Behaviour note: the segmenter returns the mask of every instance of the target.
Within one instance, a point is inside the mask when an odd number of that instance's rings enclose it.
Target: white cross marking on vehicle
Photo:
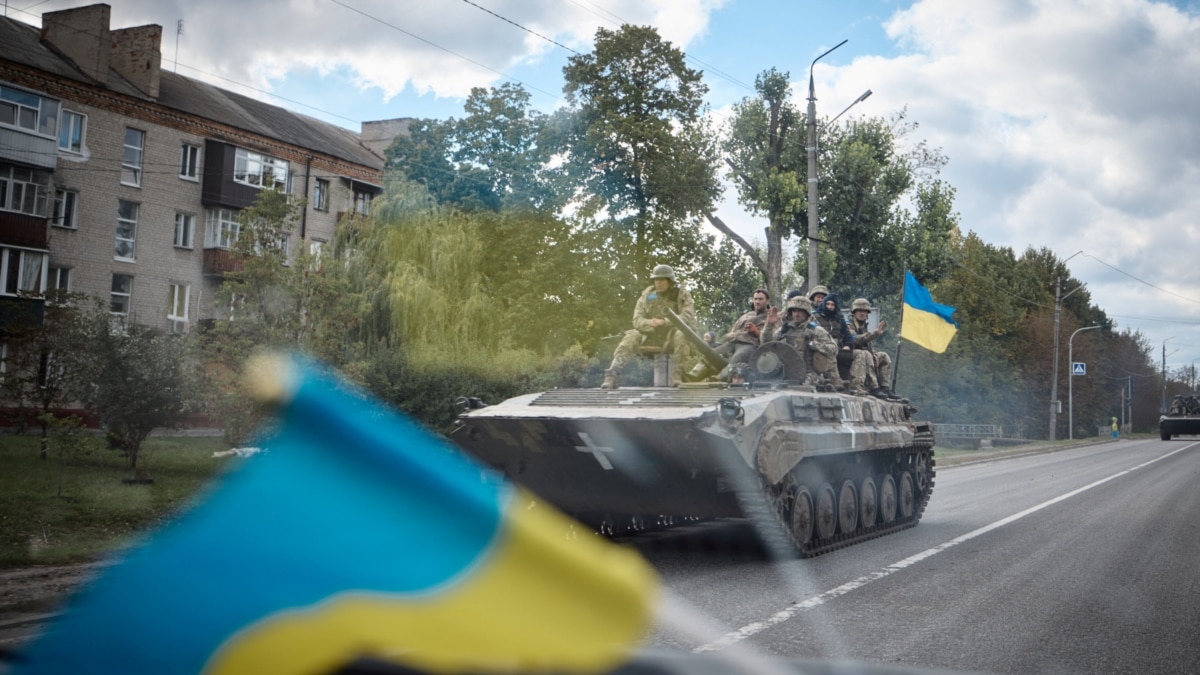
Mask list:
[[[574,446],[578,451],[592,453],[604,470],[611,470],[614,468],[610,460],[604,453],[612,452],[614,448],[595,445],[588,433],[582,432],[578,432],[578,436],[583,440],[586,446]]]

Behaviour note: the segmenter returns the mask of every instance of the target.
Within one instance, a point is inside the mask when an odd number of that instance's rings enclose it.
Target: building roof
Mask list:
[[[110,67],[105,85],[110,92],[132,97],[288,144],[312,150],[349,162],[381,170],[385,162],[361,144],[359,134],[344,128],[165,70],[161,71],[159,97],[155,100],[149,98]],[[5,60],[88,85],[96,84],[68,59],[41,41],[39,29],[8,17],[0,17],[0,59]]]

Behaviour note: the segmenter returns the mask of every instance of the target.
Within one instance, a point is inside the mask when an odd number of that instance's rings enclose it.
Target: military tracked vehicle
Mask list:
[[[1160,417],[1160,439],[1166,441],[1177,435],[1200,435],[1200,397],[1194,395],[1176,395],[1173,400],[1168,412]]]
[[[625,387],[618,389],[561,389],[521,396],[491,406],[470,406],[461,413],[451,440],[541,497],[599,532],[618,535],[645,528],[714,518],[752,517],[767,539],[778,536],[806,558],[917,525],[931,494],[935,476],[932,425],[911,419],[915,409],[905,401],[837,393],[799,384],[805,381],[806,365],[802,354],[783,342],[760,345],[744,372],[745,384],[701,383],[670,387]],[[674,322],[717,370],[728,364],[680,321]]]

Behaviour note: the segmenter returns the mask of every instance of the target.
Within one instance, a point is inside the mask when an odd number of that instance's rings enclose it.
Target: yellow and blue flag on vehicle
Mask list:
[[[900,336],[935,353],[943,353],[957,331],[957,324],[952,317],[956,308],[935,302],[927,289],[917,281],[911,271],[906,270],[903,297],[903,312]]]
[[[572,522],[478,464],[417,425],[304,362],[276,358],[263,385],[281,407],[280,426],[266,448],[219,481],[207,499],[131,551],[70,603],[66,611],[26,653],[15,673],[325,673],[362,659],[382,660],[421,672],[602,672],[622,663],[650,627],[658,583],[651,567],[635,553],[589,534],[570,538]]]

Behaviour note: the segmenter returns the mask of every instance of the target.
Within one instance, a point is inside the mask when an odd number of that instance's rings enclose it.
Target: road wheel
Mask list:
[[[928,464],[928,459],[924,453],[918,453],[915,459],[914,473],[915,483],[918,490],[923,492],[927,486],[929,469]]]
[[[838,523],[839,531],[843,533],[851,533],[856,529],[858,521],[858,492],[853,481],[845,480],[841,486],[838,499]]]
[[[837,521],[836,497],[832,486],[828,483],[824,483],[819,489],[815,502],[815,518],[814,522],[818,539],[827,539],[832,537],[836,531]]]
[[[1164,430],[1160,430],[1160,436],[1161,440],[1166,441],[1171,441],[1171,435]]]
[[[796,543],[802,546],[810,542],[813,534],[814,516],[814,507],[812,497],[808,489],[802,485],[794,489],[791,509],[789,526]]]
[[[900,517],[906,519],[912,517],[915,507],[915,495],[913,479],[910,472],[904,470],[900,477],[898,487],[898,506]]]
[[[895,520],[897,511],[897,501],[896,486],[894,478],[889,474],[885,474],[880,478],[879,485],[879,504],[880,516],[884,523],[889,523]]]
[[[863,528],[869,528],[874,526],[877,519],[879,507],[877,490],[874,480],[869,476],[863,479],[859,489],[859,509],[861,524]]]

